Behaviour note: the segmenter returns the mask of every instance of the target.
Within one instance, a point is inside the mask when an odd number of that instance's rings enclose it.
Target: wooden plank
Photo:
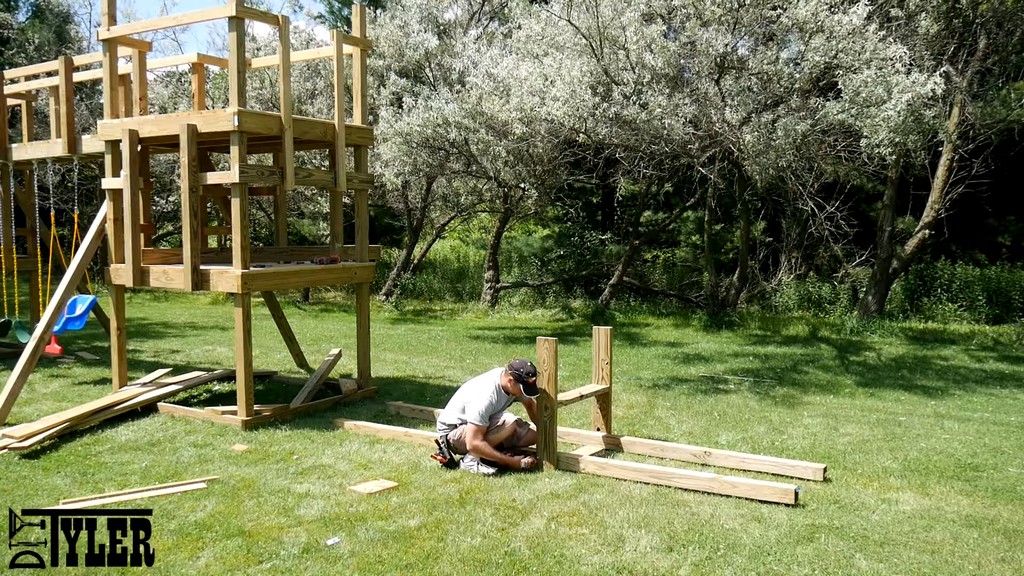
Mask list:
[[[817,481],[824,481],[827,471],[827,466],[823,464],[730,451],[627,436],[620,436],[567,428],[559,428],[558,437],[560,441],[572,443],[603,446],[607,449],[713,466],[742,470],[760,472]]]
[[[538,434],[537,447],[537,456],[539,461],[543,463],[544,470],[555,470],[558,465],[557,436],[558,356],[558,342],[556,338],[538,337],[536,341],[536,348],[538,375],[537,382],[540,393],[536,400],[538,413],[540,421],[537,425]]]
[[[559,469],[565,470],[690,490],[790,505],[798,504],[799,487],[795,485],[747,478],[720,475],[708,472],[693,471],[641,463],[613,460],[592,456],[581,456],[568,453],[559,453]]]
[[[67,56],[59,56],[58,61],[58,74],[60,85],[58,96],[59,118],[51,115],[50,122],[58,126],[63,145],[63,153],[73,155],[77,153],[76,144],[75,114],[74,97],[75,91],[72,79],[73,73],[73,60]]]
[[[392,489],[397,487],[399,483],[386,479],[376,479],[378,480],[369,481],[347,487],[350,490],[365,495],[369,495]]]
[[[22,354],[10,375],[0,396],[0,424],[5,423],[16,400],[48,341],[47,337],[82,278],[104,235],[107,206],[105,201],[100,207],[77,252],[71,261],[66,272],[62,278]]]
[[[182,246],[183,264],[185,271],[183,289],[187,291],[198,291],[202,288],[201,265],[200,212],[202,208],[199,180],[198,129],[194,124],[184,124],[181,129],[180,144],[180,173],[182,228]]]
[[[560,451],[557,455],[558,469],[610,477],[620,479],[764,501],[795,505],[797,501],[799,488],[791,484],[719,475],[711,473],[685,470],[663,466],[614,460]],[[435,432],[340,418],[333,421],[336,428],[352,432],[372,435],[383,438],[407,441],[432,447],[437,436]]]
[[[432,431],[420,430],[381,424],[371,422],[351,420],[343,418],[339,418],[332,421],[336,428],[352,432],[371,435],[387,439],[401,440],[432,447],[436,447],[434,442],[438,437],[437,433]]]
[[[207,92],[206,71],[205,65],[198,62],[190,64],[191,72],[192,90],[193,110],[199,111],[206,110],[206,96]]]
[[[290,18],[285,15],[279,15],[279,52],[280,56],[279,75],[279,93],[282,127],[281,141],[283,166],[283,187],[285,191],[291,191],[295,186],[294,153],[292,118],[293,106],[291,84],[291,61]]]
[[[233,12],[230,6],[219,6],[215,7],[141,20],[121,25],[101,26],[97,31],[97,39],[101,41],[177,27],[184,26],[221,19],[230,16]]]
[[[62,424],[79,420],[99,411],[125,402],[161,386],[162,385],[158,383],[126,388],[103,397],[62,411],[42,418],[24,427],[2,433],[5,437],[23,440]]]
[[[143,487],[129,489],[88,496],[60,500],[61,505],[78,503],[101,498],[106,498],[124,495],[134,494],[167,488],[183,486],[198,483],[207,483],[220,478],[217,476],[208,477]]]
[[[606,450],[603,446],[582,446],[568,453],[575,456],[591,456],[596,455]]]
[[[260,22],[269,26],[278,26],[279,22],[278,15],[246,6],[241,1],[228,3],[232,8],[232,15],[249,20]]]
[[[234,297],[235,339],[236,397],[236,403],[238,407],[238,417],[243,418],[254,417],[254,391],[252,346],[251,293],[237,293]]]
[[[339,347],[330,351],[316,371],[312,374],[307,382],[291,402],[290,407],[295,408],[307,402],[312,398],[322,385],[324,381],[339,362],[342,356],[342,351]]]
[[[347,181],[348,171],[346,121],[346,77],[344,57],[340,37],[341,31],[333,30],[331,36],[334,53],[332,63],[333,80],[335,89],[334,112],[334,150],[330,164],[335,176],[334,186],[329,192],[329,245],[333,251],[344,244],[344,196],[348,188]]]
[[[128,382],[127,373],[127,345],[126,322],[126,290],[123,285],[112,284],[108,286],[108,294],[110,301],[110,328],[109,332],[110,342],[112,389],[116,391],[125,386]]]
[[[218,423],[231,425],[242,428],[242,421],[237,417],[225,415],[214,414],[199,408],[188,407],[164,402],[157,403],[158,412],[172,416],[185,417]]]
[[[592,377],[591,382],[596,385],[605,386],[605,390],[597,394],[595,398],[595,403],[592,409],[592,428],[611,435],[612,431],[612,328],[604,326],[593,326],[592,331]]]
[[[270,246],[266,247],[252,246],[250,260],[256,262],[308,262],[316,258],[331,255],[328,246]],[[182,252],[181,248],[143,248],[143,262],[144,266],[154,265],[183,264]],[[230,251],[209,247],[202,247],[201,252],[203,262],[207,264],[222,264],[231,262],[231,256]],[[354,245],[345,245],[338,255],[343,262],[354,260],[355,249]],[[379,260],[381,249],[380,245],[370,245],[369,250],[370,260]]]
[[[594,397],[607,391],[609,387],[605,385],[593,384],[589,384],[578,388],[564,392],[559,393],[557,397],[557,402],[559,407],[570,405],[588,398]]]
[[[151,383],[165,376],[173,370],[172,368],[160,368],[134,381],[132,381],[130,385],[138,385]]]
[[[277,185],[283,181],[282,171],[279,167],[249,164],[241,164],[231,170],[212,172],[203,172],[198,175],[198,184],[204,186],[238,184]]]
[[[282,414],[288,412],[288,404],[256,404],[253,409],[257,415],[272,414]],[[220,415],[237,415],[237,406],[223,406],[205,407],[204,410]]]
[[[149,111],[148,94],[148,78],[147,55],[145,51],[139,50],[133,50],[131,66],[131,75],[133,94],[133,101],[131,106],[133,115],[138,116],[148,115]]]
[[[564,427],[558,427],[558,442],[597,446],[610,450],[733,469],[766,473],[822,482],[827,477],[827,468],[825,464],[703,447],[628,436],[622,436]],[[389,411],[408,417],[434,422],[442,410],[428,407],[400,402],[387,402]]]
[[[138,177],[140,173],[139,136],[137,131],[130,129],[125,129],[122,134],[123,204],[123,212],[124,232],[122,240],[124,244],[124,262],[129,274],[125,287],[131,287],[138,286],[141,278],[142,259],[141,254],[142,247],[140,226],[141,220],[141,197]]]
[[[287,348],[293,359],[297,367],[307,372],[313,371],[308,362],[280,304],[274,293],[270,291],[262,291],[261,294],[269,312],[283,339]]]
[[[148,498],[158,496],[177,494],[207,488],[207,483],[203,481],[185,483],[170,487],[149,489],[116,496],[102,496],[87,500],[82,500],[72,503],[55,506],[50,508],[60,510],[90,508],[105,505]]]

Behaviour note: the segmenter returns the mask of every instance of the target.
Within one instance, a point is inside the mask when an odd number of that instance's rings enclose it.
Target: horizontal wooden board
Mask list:
[[[253,247],[250,251],[250,261],[254,263],[307,262],[316,258],[331,255],[329,246],[282,246],[280,247]],[[143,265],[161,265],[182,264],[182,248],[143,248]],[[232,262],[232,253],[230,249],[204,248],[200,252],[203,264],[228,264]],[[346,245],[336,253],[343,261],[355,261],[356,247],[352,245]],[[369,260],[379,260],[381,245],[369,245]]]
[[[374,494],[398,487],[398,483],[390,480],[382,479],[369,481],[347,487],[351,491],[366,495]]]
[[[589,384],[579,388],[559,393],[557,397],[558,406],[565,406],[607,392],[611,387],[607,385]]]

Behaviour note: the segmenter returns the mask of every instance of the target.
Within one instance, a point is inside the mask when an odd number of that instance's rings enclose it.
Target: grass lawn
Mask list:
[[[24,454],[0,454],[0,505],[17,509],[54,505],[59,499],[207,476],[220,476],[205,490],[135,502],[120,507],[153,507],[155,573],[380,574],[738,574],[881,574],[1020,575],[1024,563],[1024,337],[1021,327],[990,328],[888,323],[869,330],[821,320],[747,317],[731,330],[706,329],[686,318],[628,317],[614,323],[615,433],[827,463],[831,479],[827,483],[802,482],[801,505],[789,507],[563,472],[482,477],[440,469],[422,446],[335,431],[330,420],[339,416],[421,428],[430,424],[387,413],[384,402],[395,400],[441,407],[460,382],[518,355],[533,356],[535,336],[557,336],[562,390],[589,383],[590,324],[549,311],[483,313],[476,310],[412,307],[401,312],[375,308],[372,321],[373,361],[377,398],[247,432],[215,424],[143,412],[76,433]],[[141,293],[128,296],[129,371],[136,378],[163,366],[177,369],[228,368],[233,364],[231,306],[218,297]],[[105,335],[93,323],[61,339],[68,352],[88,350],[102,359],[61,363],[44,359],[29,380],[8,423],[27,422],[109,392],[109,357]],[[341,298],[310,306],[284,305],[290,321],[313,366],[334,346],[346,351],[335,375],[354,372],[354,317],[352,304]],[[254,305],[255,367],[299,375],[265,308]],[[374,496],[357,495],[347,486],[379,478],[397,481],[400,487]],[[223,384],[197,389],[186,401],[232,403]],[[562,425],[587,427],[590,408],[578,405],[559,411]],[[258,403],[295,392],[260,387]],[[15,360],[2,360],[0,378],[5,379]],[[752,478],[788,480],[755,473],[734,472]],[[245,453],[230,450],[236,442],[251,446]],[[5,568],[12,552],[3,551],[0,560]]]

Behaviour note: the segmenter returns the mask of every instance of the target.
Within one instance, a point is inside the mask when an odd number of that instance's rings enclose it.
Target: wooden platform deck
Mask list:
[[[202,264],[201,269],[201,289],[205,291],[222,292],[241,294],[246,293],[296,289],[310,287],[354,284],[372,282],[375,275],[375,263],[342,262],[337,264],[320,265],[307,263],[284,263],[269,262],[252,264],[249,270],[234,270],[230,264]],[[143,265],[140,280],[134,286],[176,290],[186,290],[187,271],[183,265],[165,264],[161,265]],[[114,284],[128,286],[129,270],[126,264],[116,264],[109,267],[109,281]]]

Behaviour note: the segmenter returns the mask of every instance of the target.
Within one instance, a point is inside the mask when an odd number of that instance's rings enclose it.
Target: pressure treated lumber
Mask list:
[[[266,306],[280,333],[291,356],[297,367],[308,372],[312,370],[310,366],[274,292],[264,290],[261,294]]]
[[[609,390],[609,386],[597,384],[589,384],[579,388],[559,393],[557,397],[557,402],[560,407],[572,404],[588,398],[594,397],[605,393]]]
[[[591,474],[658,485],[764,501],[793,505],[797,504],[799,488],[791,484],[728,476],[655,465],[608,459],[581,453],[557,452],[558,469]],[[434,446],[435,432],[340,418],[333,421],[336,428],[383,438],[408,441],[427,446]]]
[[[568,443],[601,446],[605,449],[725,468],[766,473],[822,482],[827,477],[827,468],[825,464],[688,445],[628,436],[620,436],[558,426],[558,441]],[[404,416],[424,420],[435,421],[440,409],[398,402],[387,402],[388,409]]]
[[[307,402],[312,398],[322,385],[324,381],[339,362],[342,356],[342,351],[339,347],[330,351],[316,371],[312,374],[307,382],[290,403],[291,408],[295,408]]]
[[[18,362],[12,371],[0,396],[0,424],[5,423],[15,402],[48,342],[49,334],[75,289],[80,282],[104,235],[108,203],[104,202],[100,207],[80,246],[36,327]]]
[[[592,408],[592,428],[608,434],[612,434],[612,328],[605,326],[594,326],[592,330],[592,374],[591,381],[594,385],[603,386],[607,388],[595,396],[595,403]]]
[[[144,487],[85,497],[62,500],[60,504],[49,509],[79,509],[142,499],[157,496],[176,494],[206,488],[208,483],[219,478],[215,476],[199,479]]]

